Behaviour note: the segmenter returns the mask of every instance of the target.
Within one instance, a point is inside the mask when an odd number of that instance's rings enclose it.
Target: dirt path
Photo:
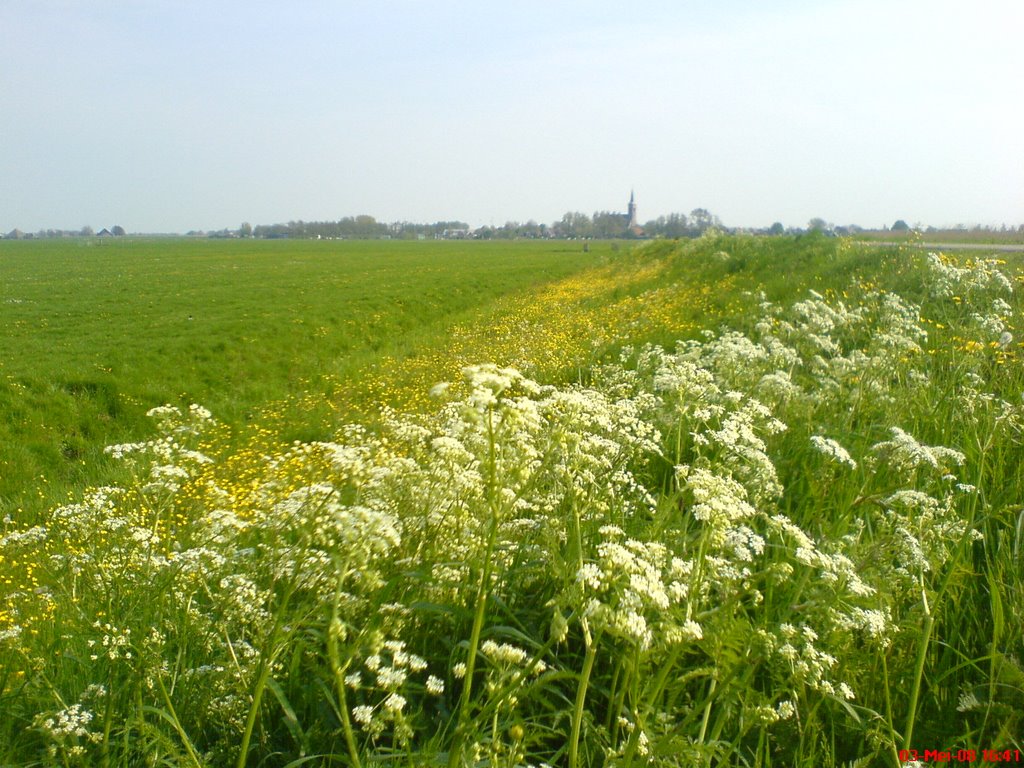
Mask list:
[[[857,242],[869,245],[884,246],[891,246],[908,245],[919,248],[925,248],[935,250],[969,250],[993,252],[1006,252],[1011,253],[1024,252],[1024,243],[1004,244],[962,243],[954,243],[950,242],[940,243],[921,242],[915,243],[888,241],[874,241],[865,240]]]

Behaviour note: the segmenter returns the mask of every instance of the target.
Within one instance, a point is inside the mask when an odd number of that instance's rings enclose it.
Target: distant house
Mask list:
[[[113,237],[113,235],[108,229],[104,228],[99,232],[97,233],[96,237]]]
[[[20,229],[15,228],[5,236],[5,239],[12,240],[19,240],[24,238],[24,234]]]

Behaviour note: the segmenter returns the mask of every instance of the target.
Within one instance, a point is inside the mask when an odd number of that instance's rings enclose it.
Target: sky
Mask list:
[[[936,226],[1024,224],[1024,4],[1018,0],[635,0],[614,3],[601,0],[362,0],[0,0],[0,231],[122,226],[130,232],[180,232],[370,214],[381,221],[463,220],[475,227],[517,221],[554,222],[568,211],[623,211],[634,190],[641,220],[705,207],[730,226],[804,226],[815,216],[837,224],[879,227],[899,220]]]

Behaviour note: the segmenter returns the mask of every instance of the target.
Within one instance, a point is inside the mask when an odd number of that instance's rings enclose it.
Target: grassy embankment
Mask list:
[[[434,342],[379,350],[326,392],[288,392],[276,409],[278,427],[321,402],[393,405],[370,430],[344,429],[330,443],[274,445],[271,428],[255,449],[224,438],[201,410],[155,412],[165,439],[116,449],[127,479],[44,516],[44,525],[8,524],[0,570],[0,704],[9,716],[0,726],[0,759],[26,764],[49,755],[67,764],[338,764],[645,765],[899,765],[917,750],[1021,750],[1024,642],[1024,472],[1019,461],[1024,421],[1018,266],[856,246],[844,240],[707,237],[691,244],[658,243],[474,307],[446,322]],[[485,366],[458,373],[463,363],[486,359],[513,364],[555,387],[540,386],[511,370]],[[445,378],[455,383],[434,402],[418,394]],[[642,345],[691,339],[677,349]]]

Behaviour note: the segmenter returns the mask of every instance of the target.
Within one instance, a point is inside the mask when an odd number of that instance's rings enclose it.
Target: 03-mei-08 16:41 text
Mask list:
[[[900,761],[906,763],[912,762],[925,763],[999,763],[1018,764],[1023,762],[1024,753],[1019,750],[1004,750],[986,749],[978,751],[969,749],[951,750],[924,750],[906,749],[899,752]]]

